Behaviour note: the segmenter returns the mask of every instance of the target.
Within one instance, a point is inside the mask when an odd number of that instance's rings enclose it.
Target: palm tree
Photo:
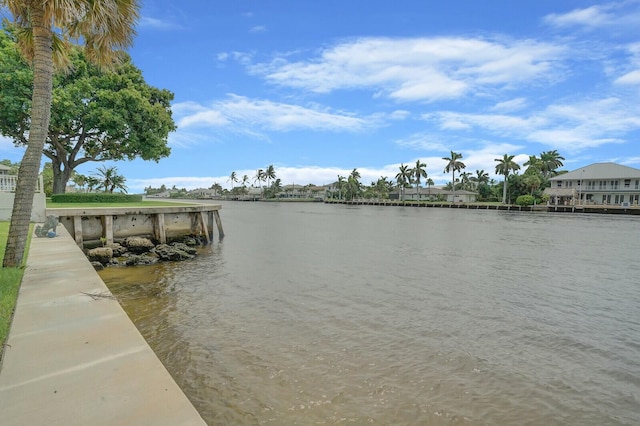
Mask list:
[[[94,189],[99,187],[100,185],[100,180],[97,178],[93,176],[88,176],[86,182],[88,190],[88,192],[92,192]]]
[[[540,167],[545,177],[549,177],[555,174],[556,169],[563,166],[563,162],[564,158],[555,150],[550,151],[542,152],[540,156]]]
[[[420,159],[417,159],[415,167],[411,170],[414,178],[414,181],[416,185],[416,200],[420,200],[419,193],[419,188],[420,182],[422,177],[427,178],[427,173],[425,169],[426,167],[426,163],[421,163]]]
[[[529,155],[529,159],[522,165],[527,167],[527,172],[537,171],[541,171],[542,165],[542,161],[537,156],[533,155]]]
[[[425,182],[427,186],[428,189],[429,199],[431,194],[430,191],[430,187],[434,185],[434,182],[432,178],[427,178]]]
[[[263,192],[262,181],[266,181],[264,170],[260,169],[258,169],[255,176],[254,177],[254,182],[255,184],[257,180],[259,186],[262,190]]]
[[[83,40],[88,59],[105,66],[113,64],[118,57],[119,50],[132,44],[135,25],[138,19],[140,6],[138,0],[103,0],[99,2],[92,0],[55,0],[43,1],[21,0],[0,0],[0,6],[6,6],[13,16],[15,22],[19,28],[19,45],[24,56],[31,62],[34,73],[29,138],[19,171],[11,220],[3,263],[3,267],[17,267],[22,261],[27,239],[34,194],[38,178],[42,154],[47,136],[51,112],[52,87],[54,64],[63,67],[68,64],[69,40]]]
[[[271,189],[271,193],[273,197],[277,196],[278,193],[282,192],[282,184],[281,179],[278,178],[274,180],[274,181],[270,188]]]
[[[126,178],[118,173],[117,167],[114,166],[110,167],[102,166],[97,169],[97,172],[95,176],[98,182],[97,189],[103,188],[104,192],[113,193],[114,189],[119,189],[126,193],[127,192],[127,188],[125,184]]]
[[[231,191],[233,191],[234,186],[234,182],[237,183],[238,181],[237,175],[235,171],[232,171],[232,173],[230,175],[228,180],[226,180],[231,182]]]
[[[533,196],[535,191],[539,188],[542,183],[542,179],[540,178],[538,174],[530,173],[525,173],[524,176],[523,183],[530,188],[530,195]]]
[[[519,165],[513,161],[514,155],[504,154],[503,159],[494,159],[494,161],[498,162],[495,169],[496,174],[504,175],[503,194],[503,204],[506,204],[507,200],[507,195],[508,177],[511,171],[515,171],[520,169]]]
[[[254,176],[253,182],[255,185],[257,181],[258,185],[259,187],[262,179],[263,170],[262,169],[258,169],[256,172],[256,174]]]
[[[339,197],[340,201],[342,199],[342,195],[343,189],[344,189],[346,184],[345,177],[338,175],[338,181]]]
[[[399,167],[399,173],[395,175],[400,193],[400,201],[403,201],[404,190],[409,183],[410,185],[411,177],[412,173],[408,166],[402,163]]]
[[[451,151],[450,157],[442,157],[443,160],[447,161],[447,164],[444,170],[445,174],[446,173],[452,172],[452,186],[451,184],[452,192],[452,199],[455,203],[455,172],[466,168],[466,165],[462,162],[457,160],[463,158],[462,154]]]
[[[471,173],[467,172],[460,173],[461,187],[463,190],[467,190],[471,189],[472,186],[470,178],[471,178]]]
[[[125,193],[127,193],[127,186],[125,185],[126,179],[123,175],[116,174],[113,178],[111,184],[111,185],[108,190],[109,193],[113,193],[114,190],[117,189]]]
[[[470,180],[476,184],[476,188],[482,184],[487,184],[489,180],[489,174],[483,170],[476,170],[476,176],[471,177]]]
[[[243,175],[242,182],[243,192],[246,192],[247,188],[247,183],[249,182],[249,178],[247,174]]]
[[[215,183],[209,188],[212,189],[214,191],[214,195],[219,195],[222,191],[222,187],[219,183]]]
[[[393,182],[389,180],[386,176],[381,176],[376,182],[375,184],[371,183],[375,188],[376,193],[378,198],[387,199],[390,191],[393,187]]]
[[[87,176],[84,175],[79,173],[74,173],[72,179],[72,180],[77,186],[82,192],[87,182]]]
[[[352,199],[357,197],[360,192],[361,188],[361,184],[359,180],[361,176],[355,167],[347,179],[346,186],[346,195],[348,200],[352,200]]]
[[[267,186],[270,186],[270,181],[276,178],[276,175],[275,170],[273,165],[269,165],[265,171],[264,178],[267,182]]]

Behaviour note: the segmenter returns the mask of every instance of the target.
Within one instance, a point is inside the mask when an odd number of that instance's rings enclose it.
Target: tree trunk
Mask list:
[[[18,267],[22,262],[28,236],[30,220],[35,190],[37,183],[42,154],[48,131],[51,110],[53,65],[51,28],[44,19],[44,6],[30,8],[33,31],[34,54],[33,65],[34,74],[30,131],[28,144],[20,166],[5,255],[3,263],[3,267]]]
[[[62,164],[58,161],[54,160],[52,161],[53,177],[53,194],[62,194],[66,192],[66,187],[70,178],[72,170],[66,167],[62,170]]]
[[[452,169],[452,202],[456,203],[455,202],[455,169]],[[453,158],[453,155],[452,156]]]
[[[507,184],[508,174],[505,174],[505,176],[503,186],[503,204],[507,204],[507,188],[508,182]]]

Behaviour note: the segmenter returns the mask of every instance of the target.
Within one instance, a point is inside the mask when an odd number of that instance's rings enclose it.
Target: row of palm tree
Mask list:
[[[467,166],[462,162],[463,154],[451,150],[449,157],[442,158],[446,163],[443,173],[451,173],[453,179],[444,187],[452,192],[455,198],[455,190],[464,190],[479,191],[484,195],[494,193],[493,188],[489,188],[490,183],[495,186],[495,181],[489,179],[489,173],[484,170],[476,170],[474,175],[468,172],[462,172]],[[337,188],[339,198],[353,199],[363,194],[370,197],[385,198],[394,186],[393,182],[382,176],[368,187],[364,187],[360,182],[361,175],[355,167],[347,177],[338,175]],[[531,195],[547,181],[563,163],[564,158],[555,150],[541,153],[540,157],[532,156],[524,165],[529,166],[522,182],[530,190]],[[412,168],[404,163],[399,166],[399,171],[395,177],[396,188],[400,190],[400,198],[404,200],[404,191],[414,185],[418,199],[420,186],[423,182],[429,189],[435,182],[429,177],[426,169],[427,164],[418,159]],[[276,178],[275,166],[271,165],[264,169],[257,169],[253,182],[262,188],[263,196],[268,195],[272,197],[283,190],[281,180]],[[502,158],[493,159],[497,162],[494,173],[504,176],[502,187],[502,202],[506,204],[509,200],[507,194],[510,178],[520,169],[520,165],[514,161],[515,155],[504,154]],[[234,183],[240,182],[235,170],[229,177],[233,193]],[[243,189],[247,188],[249,177],[245,174],[241,180]],[[261,183],[266,182],[266,189]],[[458,180],[456,173],[460,173]]]
[[[524,165],[529,167],[530,172],[525,181],[531,189],[531,193],[557,172],[555,171],[563,165],[564,158],[555,150],[542,152],[539,158],[534,155]],[[442,157],[447,162],[443,172],[452,174],[451,184],[446,186],[453,192],[454,200],[457,187],[463,190],[473,190],[489,183],[489,174],[483,170],[476,170],[476,177],[465,171],[460,174],[460,185],[456,185],[456,173],[461,171],[467,167],[461,160],[463,155],[457,152],[451,151],[449,157]],[[422,177],[429,188],[434,183],[428,176],[425,163],[418,159],[414,168],[401,163],[396,179],[397,185],[401,192],[401,200],[404,193],[404,189],[412,184],[416,184],[416,192],[417,198]],[[509,177],[520,169],[520,165],[514,161],[515,155],[504,154],[502,158],[493,159],[498,163],[495,168],[495,173],[504,176],[502,202],[507,204],[508,200],[507,193]],[[536,176],[532,171],[538,171],[543,177]]]
[[[270,165],[265,169],[258,169],[254,176],[253,183],[258,185],[262,190],[264,196],[265,188],[261,183],[265,181],[267,189],[269,189],[270,193],[276,194],[282,190],[282,184],[280,179],[277,179],[274,165]],[[245,174],[240,181],[236,172],[233,170],[226,182],[231,182],[231,192],[234,193],[234,183],[238,183],[241,182],[242,188],[246,190],[247,187],[250,180],[249,176]]]

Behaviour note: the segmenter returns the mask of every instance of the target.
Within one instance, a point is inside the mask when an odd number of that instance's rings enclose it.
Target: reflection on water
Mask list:
[[[404,208],[349,207],[314,204],[225,203],[222,213],[227,238],[203,249],[196,259],[182,263],[104,270],[101,276],[199,411],[210,424],[640,424],[640,294],[636,256],[640,248],[637,218]]]

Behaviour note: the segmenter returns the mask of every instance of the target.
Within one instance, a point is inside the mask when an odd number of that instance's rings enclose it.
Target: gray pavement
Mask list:
[[[62,225],[58,225],[56,238],[33,238],[12,326],[0,371],[0,424],[5,426],[20,425],[201,425],[205,423],[130,320],[117,301],[110,297],[110,292]]]

